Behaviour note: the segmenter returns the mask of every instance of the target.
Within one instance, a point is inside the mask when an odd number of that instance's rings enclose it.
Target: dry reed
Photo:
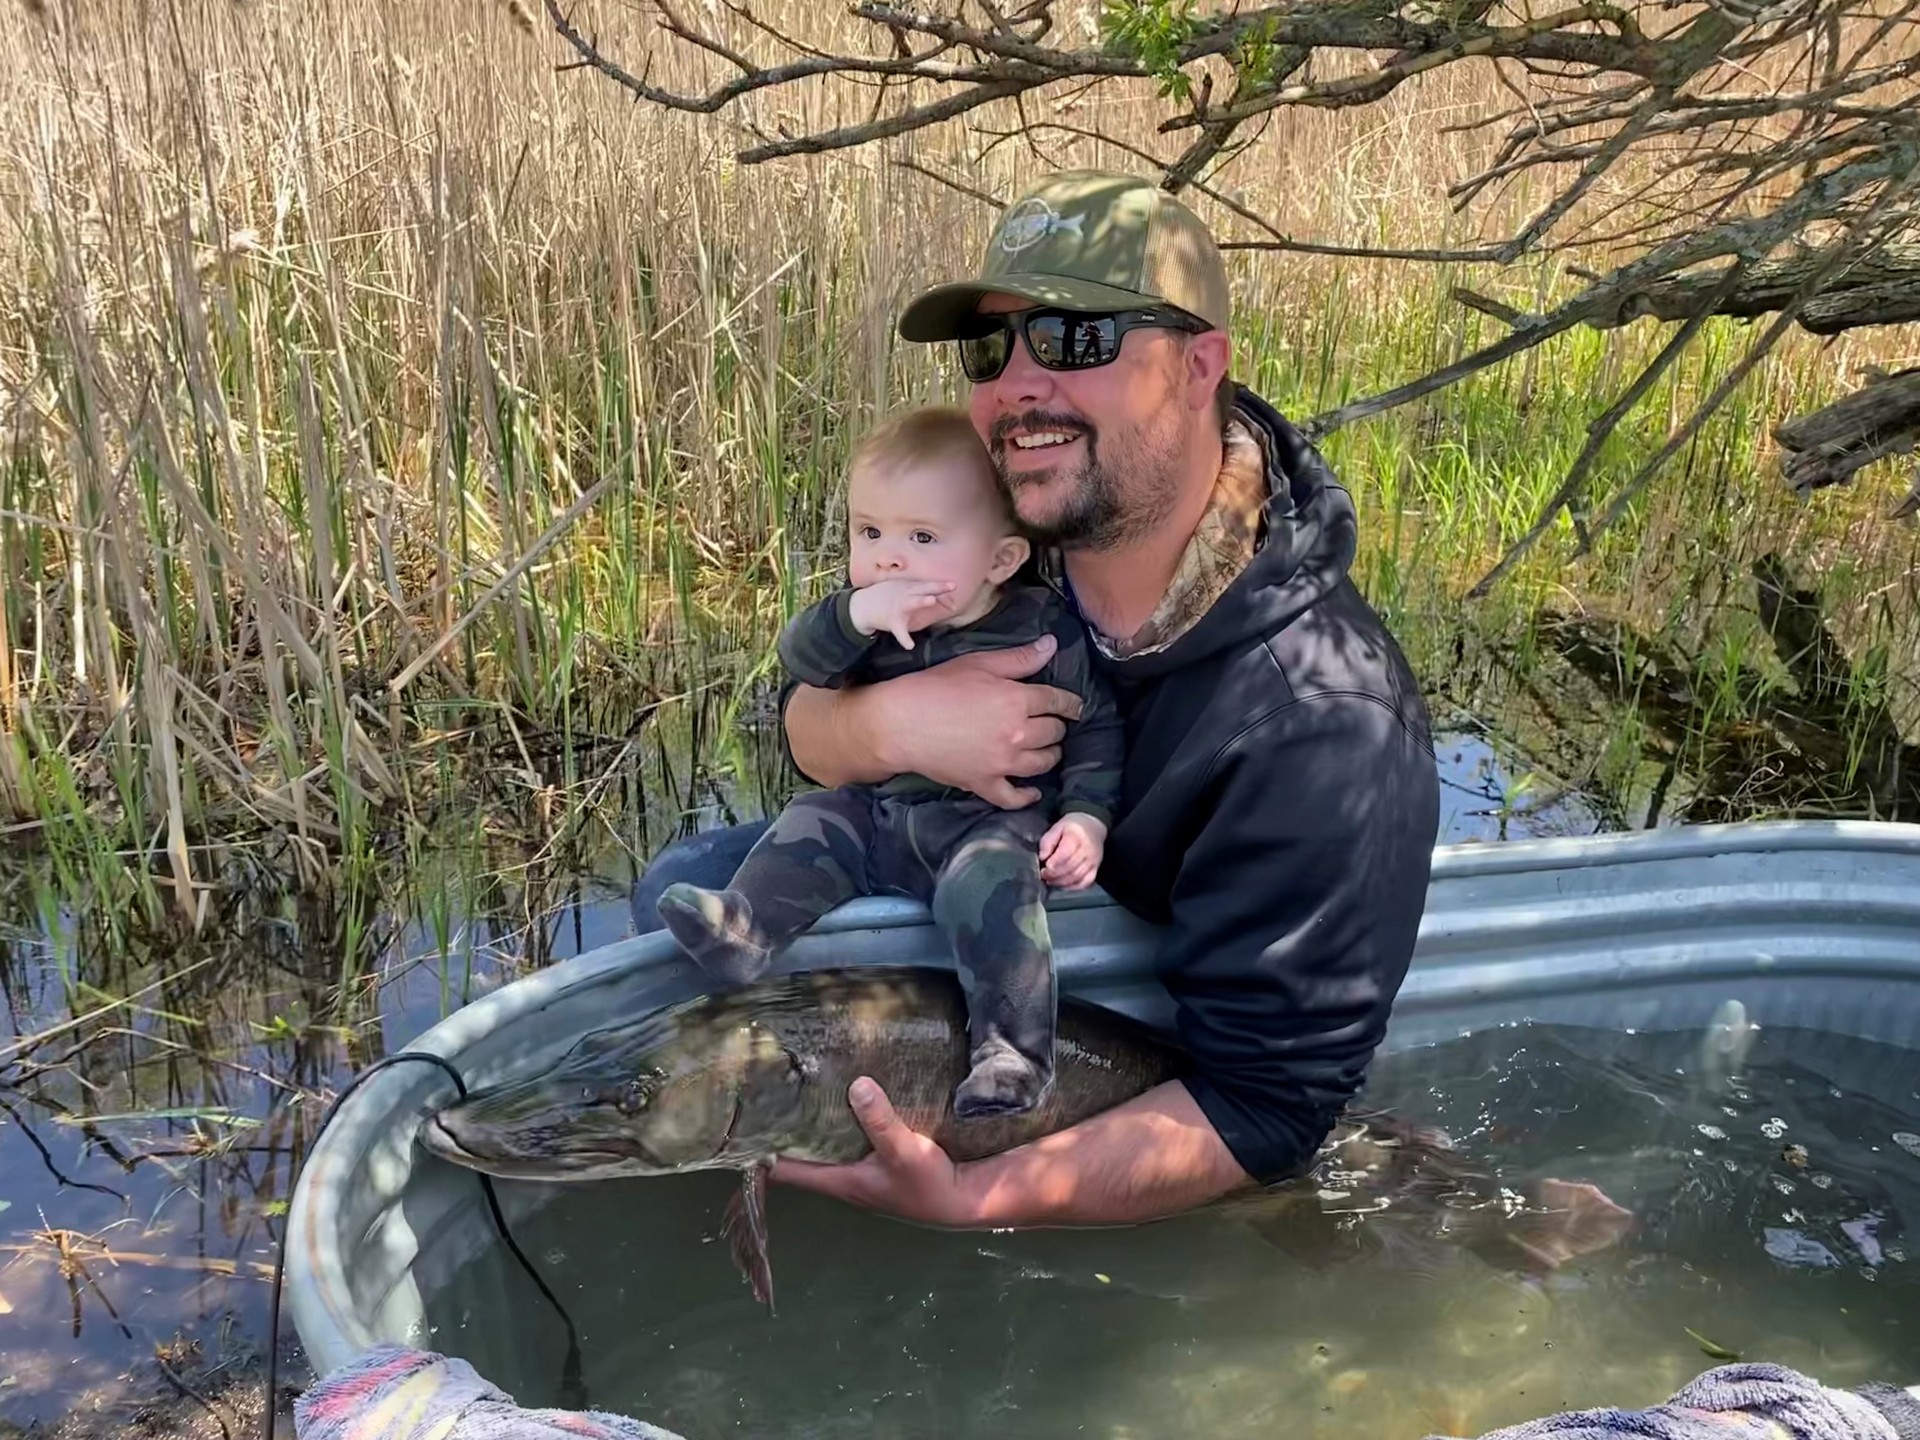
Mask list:
[[[944,358],[899,345],[890,323],[914,286],[967,267],[991,215],[979,202],[894,163],[904,158],[1003,196],[1040,165],[1129,162],[1070,133],[1094,117],[1065,104],[1022,138],[991,145],[963,134],[756,169],[733,164],[734,121],[658,115],[592,75],[555,71],[565,53],[519,0],[400,7],[369,0],[196,0],[100,7],[45,0],[0,41],[0,325],[0,831],[44,863],[35,903],[105,905],[115,926],[207,925],[265,868],[297,890],[343,892],[361,915],[382,854],[490,795],[532,809],[544,854],[600,825],[637,850],[683,821],[699,771],[737,769],[775,626],[826,579],[837,554],[836,478],[851,435],[882,406],[951,389]],[[1585,335],[1329,443],[1369,516],[1362,582],[1409,626],[1524,526],[1579,443],[1587,403],[1629,373],[1613,339]],[[1893,644],[1896,675],[1911,674],[1911,612],[1912,538],[1875,520],[1876,496],[1838,495],[1796,511],[1766,471],[1765,424],[1915,344],[1911,333],[1788,347],[1576,580],[1645,613],[1695,593],[1702,556],[1750,532],[1848,580],[1836,622],[1852,641]],[[1440,129],[1507,100],[1451,73],[1363,113],[1282,113],[1220,183],[1294,234],[1347,242],[1449,243],[1471,223],[1446,211],[1445,182],[1473,168],[1486,139]],[[1461,353],[1486,322],[1447,301],[1448,271],[1267,254],[1236,259],[1240,373],[1283,405],[1317,408]],[[690,85],[704,72],[626,6],[599,4],[592,19],[606,47]],[[1725,366],[1725,340],[1664,383],[1619,443],[1647,448]],[[675,801],[637,830],[608,816],[636,799],[621,770],[651,754]],[[1518,616],[1565,563],[1542,553],[1488,613]],[[1537,200],[1523,182],[1470,222],[1495,227]],[[853,104],[825,87],[751,113],[777,127],[780,107]],[[1551,287],[1548,264],[1507,281]]]

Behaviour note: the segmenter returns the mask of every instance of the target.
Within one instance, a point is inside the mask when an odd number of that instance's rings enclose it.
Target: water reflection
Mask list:
[[[259,945],[240,940],[200,956],[89,970],[73,929],[13,938],[0,973],[8,1008],[0,1049],[124,994],[137,997],[95,1025],[37,1046],[0,1068],[0,1338],[0,1416],[22,1423],[54,1420],[90,1391],[111,1392],[123,1370],[182,1337],[202,1345],[206,1363],[264,1341],[268,1279],[288,1193],[289,1157],[303,1153],[328,1098],[367,1062],[401,1048],[439,1019],[535,967],[623,939],[634,930],[626,899],[634,872],[629,858],[610,851],[594,875],[572,878],[543,906],[502,887],[489,914],[395,917],[377,965],[356,984],[342,1020],[328,964],[261,963]],[[1443,735],[1438,754],[1447,797],[1439,839],[1450,841],[1588,832],[1596,823],[1580,796],[1544,797],[1521,784],[1527,766],[1480,734]],[[756,813],[757,805],[723,792],[664,821],[676,830],[704,828]],[[773,798],[778,782],[762,776],[757,792]]]

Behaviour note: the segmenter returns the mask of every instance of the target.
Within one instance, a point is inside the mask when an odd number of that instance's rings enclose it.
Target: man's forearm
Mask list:
[[[1183,1084],[1165,1084],[1068,1130],[1045,1136],[1013,1151],[958,1167],[970,1228],[1132,1224],[1188,1211],[1253,1182],[1228,1151]]]
[[[797,769],[817,784],[830,788],[851,784],[881,784],[896,773],[882,761],[874,736],[867,733],[866,716],[867,686],[829,691],[803,684],[795,688],[785,707],[784,720],[790,749]]]

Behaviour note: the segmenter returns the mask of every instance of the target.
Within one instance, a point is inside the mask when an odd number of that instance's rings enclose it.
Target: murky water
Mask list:
[[[224,958],[182,978],[171,1011],[161,991],[12,1062],[0,1058],[0,1422],[49,1421],[118,1390],[122,1372],[180,1341],[202,1346],[201,1361],[265,1340],[268,1284],[288,1192],[291,1158],[305,1152],[327,1097],[371,1059],[400,1048],[448,1013],[518,974],[529,947],[510,925],[455,915],[456,940],[445,948],[423,923],[402,926],[369,986],[375,998],[369,1021],[348,1033],[326,1028],[335,961],[317,956],[311,979],[253,954]],[[158,979],[152,969],[88,975],[98,992],[75,982],[86,969],[59,937],[21,928],[0,963],[0,1057],[17,1037],[34,1035]],[[1440,839],[1458,840],[1597,829],[1576,797],[1518,817],[1502,808],[1514,785],[1513,765],[1482,738],[1460,736],[1440,750],[1445,792]],[[618,873],[546,919],[542,952],[557,959],[616,941],[633,930]]]
[[[195,964],[174,955],[150,963],[77,955],[63,938],[0,915],[0,1424],[46,1422],[119,1393],[131,1367],[154,1389],[156,1346],[188,1373],[265,1341],[268,1287],[294,1160],[306,1151],[327,1098],[370,1060],[402,1047],[449,1012],[539,963],[610,943],[632,932],[618,863],[568,903],[546,909],[533,945],[520,918],[449,915],[452,937],[403,916],[361,993],[365,1019],[342,1031],[333,1008],[337,956],[241,948],[148,993],[160,970]],[[706,1239],[727,1185],[710,1177],[637,1192],[605,1239],[614,1263],[658,1264],[648,1236],[674,1236],[670,1249],[692,1258],[670,1303],[633,1306],[635,1342],[677,1347],[676,1391],[648,1389],[647,1405],[750,1404],[737,1372],[751,1368],[765,1385],[807,1387],[786,1349],[803,1330],[840,1387],[848,1414],[913,1430],[930,1414],[988,1416],[1012,1394],[1028,1417],[1046,1412],[1044,1396],[1070,1374],[1074,1392],[1148,1398],[1158,1386],[1188,1409],[1245,1400],[1235,1369],[1276,1376],[1298,1361],[1300,1382],[1334,1386],[1335,1413],[1373,1385],[1381,1339],[1438,1324],[1408,1296],[1349,1317],[1350,1332],[1283,1356],[1253,1312],[1235,1329],[1231,1295],[1266,1296],[1277,1283],[1331,1318],[1344,1314],[1342,1277],[1273,1271],[1278,1252],[1239,1229],[1202,1220],[1116,1236],[1000,1237],[986,1247],[877,1222],[857,1226],[801,1196],[780,1195],[781,1318],[774,1327],[752,1312]],[[1609,826],[1582,795],[1527,784],[1528,762],[1479,733],[1441,736],[1442,842],[1588,833]],[[132,993],[134,1001],[21,1056],[12,1044]],[[860,1348],[852,1321],[877,1316],[899,1337],[886,1364]],[[1499,1309],[1512,1285],[1489,1279],[1449,1303]],[[835,1415],[828,1392],[807,1391],[795,1413]],[[998,1287],[989,1325],[976,1298],[981,1286]],[[1523,1318],[1536,1327],[1555,1311],[1536,1301]],[[627,1365],[604,1348],[604,1324],[594,1364]],[[949,1369],[972,1377],[957,1393],[943,1377]],[[1004,1394],[980,1378],[1005,1371]],[[665,1296],[636,1279],[627,1293]],[[1430,1382],[1450,1394],[1443,1366]]]
[[[270,1281],[290,1190],[291,1162],[309,1147],[327,1099],[369,1061],[403,1047],[445,1014],[516,977],[524,937],[469,919],[450,950],[419,925],[403,928],[369,987],[376,997],[365,1022],[346,1029],[329,1024],[331,974],[310,980],[252,955],[211,957],[169,993],[137,993],[156,977],[141,969],[116,978],[115,993],[134,993],[134,1003],[0,1066],[0,1422],[48,1422],[128,1393],[124,1372],[141,1369],[138,1389],[168,1390],[151,1357],[162,1346],[179,1373],[194,1374],[265,1345]],[[107,995],[76,982],[74,956],[43,940],[15,945],[1,974],[0,1049],[100,1005]],[[562,954],[610,943],[631,931],[624,888],[549,917],[550,948]]]
[[[698,1437],[725,1435],[913,1437],[1208,1435],[1358,1437],[1472,1434],[1565,1407],[1656,1402],[1713,1362],[1694,1335],[1749,1357],[1800,1366],[1833,1384],[1920,1377],[1920,1054],[1808,1032],[1767,1030],[1734,1088],[1716,1093],[1698,1072],[1695,1040],[1523,1025],[1383,1059],[1372,1098],[1441,1125],[1515,1189],[1546,1175],[1595,1182],[1640,1217],[1627,1239],[1537,1282],[1485,1255],[1436,1242],[1417,1216],[1390,1211],[1366,1219],[1368,1246],[1323,1228],[1201,1214],[1133,1229],[983,1235],[926,1231],[786,1190],[772,1197],[777,1315],[756,1307],[714,1236],[729,1183],[721,1176],[674,1177],[574,1187],[516,1231],[580,1326],[591,1402]],[[460,1353],[527,1403],[556,1403],[562,1332],[504,1253],[473,1264],[431,1310],[435,1345]]]

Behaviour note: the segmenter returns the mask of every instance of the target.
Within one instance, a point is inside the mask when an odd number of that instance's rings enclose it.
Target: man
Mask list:
[[[856,1081],[850,1100],[876,1148],[852,1166],[780,1163],[773,1177],[922,1223],[961,1228],[1128,1223],[1162,1217],[1302,1170],[1363,1078],[1411,959],[1438,825],[1438,786],[1424,701],[1396,644],[1347,576],[1356,543],[1353,503],[1314,449],[1267,403],[1230,381],[1229,288],[1218,248],[1196,217],[1167,192],[1131,177],[1072,171],[1046,178],[1002,213],[976,279],[935,287],[912,301],[898,324],[903,339],[958,344],[972,418],[1036,547],[1037,568],[1086,622],[1126,718],[1128,751],[1121,812],[1110,833],[1100,883],[1121,905],[1163,928],[1157,964],[1193,1062],[1193,1076],[1008,1154],[960,1167],[900,1122],[871,1081]],[[1013,807],[1035,798],[1019,781],[1053,766],[1073,696],[1021,680],[1043,664],[1051,642],[1027,650],[968,657],[884,683],[835,692],[795,686],[783,712],[795,765],[821,786],[873,783],[911,770]],[[710,837],[658,863],[635,900],[647,925],[647,895],[698,872],[721,884],[758,830]]]

